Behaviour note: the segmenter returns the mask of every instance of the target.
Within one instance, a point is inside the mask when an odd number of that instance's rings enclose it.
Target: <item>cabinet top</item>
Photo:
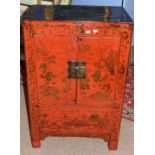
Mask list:
[[[107,22],[132,22],[132,20],[130,17],[123,8],[124,7],[118,7],[98,6],[79,6],[67,5],[69,6],[63,5],[58,5],[54,6],[48,5],[33,5],[24,13],[21,19],[22,21],[25,20],[43,20],[62,21],[88,21]]]

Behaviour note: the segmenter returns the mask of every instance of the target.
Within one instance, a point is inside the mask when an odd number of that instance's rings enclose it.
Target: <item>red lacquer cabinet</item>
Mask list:
[[[24,34],[25,50],[27,77],[28,103],[28,109],[30,124],[32,147],[40,147],[40,141],[49,136],[65,136],[88,137],[95,137],[102,138],[108,142],[108,146],[110,150],[116,150],[118,145],[119,134],[121,118],[122,106],[129,54],[132,30],[132,22],[130,18],[122,8],[116,7],[111,7],[53,6],[34,6],[28,10],[24,16],[23,26]]]

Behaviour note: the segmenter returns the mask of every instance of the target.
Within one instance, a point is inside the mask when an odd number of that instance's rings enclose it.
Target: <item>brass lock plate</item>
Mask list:
[[[77,78],[82,79],[86,78],[86,62],[82,61],[68,61],[68,78]]]

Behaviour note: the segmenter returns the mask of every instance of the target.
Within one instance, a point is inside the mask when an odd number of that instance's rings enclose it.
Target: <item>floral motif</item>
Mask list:
[[[111,100],[111,97],[107,94],[100,92],[96,92],[96,94],[91,95],[90,98],[92,98],[98,101],[102,101]]]
[[[60,99],[59,96],[60,90],[58,88],[46,85],[43,85],[39,87],[40,91],[40,92],[42,95],[43,96],[51,96],[55,98],[56,99]]]
[[[43,62],[40,66],[41,71],[42,70],[46,70],[47,69],[47,65],[44,63]]]
[[[101,73],[98,69],[93,75],[92,73],[92,77],[95,82],[100,82],[101,80]]]
[[[89,80],[87,79],[82,79],[84,80],[80,80],[80,89],[89,89]]]

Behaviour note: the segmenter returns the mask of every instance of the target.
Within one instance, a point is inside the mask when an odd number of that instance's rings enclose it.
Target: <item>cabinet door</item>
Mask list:
[[[74,37],[38,37],[38,35],[35,39],[35,43],[37,60],[37,74],[38,98],[41,106],[42,105],[51,105],[56,104],[54,105],[67,104],[75,104],[76,100],[76,80],[74,79],[69,79],[68,76],[68,61],[71,60],[76,60],[77,56],[77,39]]]
[[[77,104],[86,105],[95,105],[93,106],[100,105],[108,105],[113,103],[113,101],[115,93],[115,86],[117,74],[117,65],[119,56],[120,38],[118,37],[79,37],[79,45],[78,43],[79,49],[77,58],[78,56],[78,61],[83,61],[87,64],[85,65],[86,69],[86,78],[82,79],[78,79],[77,89]]]

